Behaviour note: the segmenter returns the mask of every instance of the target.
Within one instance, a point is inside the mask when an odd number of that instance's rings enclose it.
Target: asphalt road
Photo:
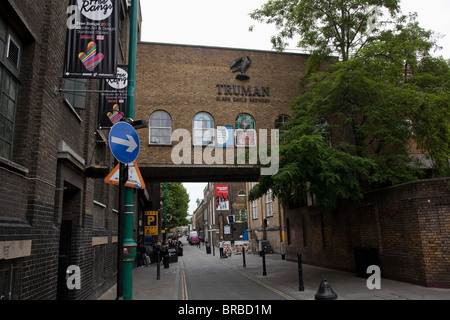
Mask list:
[[[181,271],[181,289],[185,300],[246,300],[250,299],[261,300],[285,300],[289,297],[283,295],[274,288],[254,280],[238,270],[231,267],[226,264],[226,259],[220,259],[218,249],[215,250],[215,257],[213,253],[205,255],[206,249],[203,245],[199,248],[185,243],[182,262],[184,266]]]

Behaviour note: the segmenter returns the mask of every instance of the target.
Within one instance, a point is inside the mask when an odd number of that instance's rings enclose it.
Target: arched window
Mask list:
[[[255,122],[253,118],[253,117],[248,114],[241,114],[236,118],[235,125],[235,129],[241,129],[246,130],[251,129],[255,129]]]
[[[290,117],[291,116],[285,115],[280,115],[276,118],[274,126],[276,130],[280,128],[289,121]]]
[[[161,111],[154,111],[150,117],[149,126],[150,127],[149,132],[149,145],[171,145],[172,141],[171,142],[172,126],[172,120],[170,115],[167,112],[159,110]]]
[[[238,147],[252,146],[256,146],[256,139],[255,122],[252,116],[245,114],[240,114],[236,119],[235,123],[236,145]]]
[[[214,121],[213,117],[209,114],[205,112],[202,112],[197,114],[194,118],[193,123],[193,144],[196,146],[203,146],[212,144],[215,142],[214,127]]]

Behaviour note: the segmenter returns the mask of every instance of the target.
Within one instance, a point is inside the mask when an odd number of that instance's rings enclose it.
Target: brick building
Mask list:
[[[413,283],[425,286],[450,288],[450,248],[448,244],[450,225],[450,193],[449,188],[450,178],[445,179],[421,180],[367,193],[361,204],[347,202],[335,211],[330,212],[322,208],[309,206],[285,208],[286,251],[286,260],[297,261],[297,253],[301,252],[305,263],[354,272],[363,277],[367,277],[366,270],[368,265],[379,265],[382,277]]]
[[[238,166],[234,165],[238,153],[251,149],[249,146],[260,142],[260,129],[267,129],[268,144],[271,145],[271,130],[290,115],[290,102],[300,94],[298,79],[304,73],[307,56],[302,54],[278,53],[264,51],[150,43],[139,43],[138,48],[138,72],[136,82],[136,118],[149,120],[149,129],[140,130],[141,150],[138,160],[142,175],[156,181],[212,182],[225,181],[256,181],[261,171],[248,161]],[[233,130],[236,135],[243,133],[249,134],[244,140],[231,138],[231,146],[213,148],[220,139],[219,132],[213,130],[221,128]],[[241,57],[243,62],[252,61],[246,72],[250,79],[240,80],[235,77],[240,74],[229,67]]]
[[[193,215],[193,228],[199,232],[201,238],[209,242],[214,243],[217,247],[220,237],[225,241],[238,241],[247,225],[246,195],[245,182],[234,182],[230,183],[222,182],[209,182],[204,189],[204,198],[199,200]],[[217,196],[217,189],[225,191],[228,197],[228,203],[224,205],[220,205]],[[229,222],[227,216],[233,215],[235,219],[232,225]]]
[[[33,1],[7,0],[0,3],[0,83],[2,88],[0,118],[0,226],[0,293],[5,299],[84,299],[95,298],[111,287],[115,282],[117,259],[117,187],[105,184],[102,179],[94,179],[88,175],[86,169],[95,164],[114,166],[114,160],[107,145],[107,132],[97,130],[98,94],[72,93],[55,93],[53,88],[91,90],[99,90],[100,80],[62,79],[64,58],[68,1],[37,0]],[[121,0],[119,56],[118,64],[127,64],[129,29],[129,2]],[[79,265],[81,273],[81,289],[68,291],[65,282],[65,272],[69,265]],[[136,200],[138,209],[144,205]]]
[[[267,253],[285,254],[284,231],[284,209],[278,198],[274,198],[272,192],[270,191],[257,200],[247,202],[248,222],[249,241],[253,252],[258,250],[260,241]],[[247,195],[256,182],[246,183]]]

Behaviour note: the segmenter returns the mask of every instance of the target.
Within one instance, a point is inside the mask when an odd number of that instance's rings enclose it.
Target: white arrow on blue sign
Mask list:
[[[136,160],[140,150],[140,143],[138,135],[135,129],[129,124],[125,122],[118,122],[111,128],[109,136],[109,143],[111,151],[116,159],[120,162],[125,163],[130,163]]]

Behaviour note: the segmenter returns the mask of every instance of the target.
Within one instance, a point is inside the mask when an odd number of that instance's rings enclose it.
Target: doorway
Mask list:
[[[60,228],[59,254],[58,257],[58,273],[57,296],[57,300],[65,300],[69,299],[69,290],[66,283],[67,277],[67,269],[72,263],[72,238],[74,223],[79,215],[81,207],[80,208],[81,196],[81,190],[78,188],[65,181],[64,184],[62,212],[62,218]]]

